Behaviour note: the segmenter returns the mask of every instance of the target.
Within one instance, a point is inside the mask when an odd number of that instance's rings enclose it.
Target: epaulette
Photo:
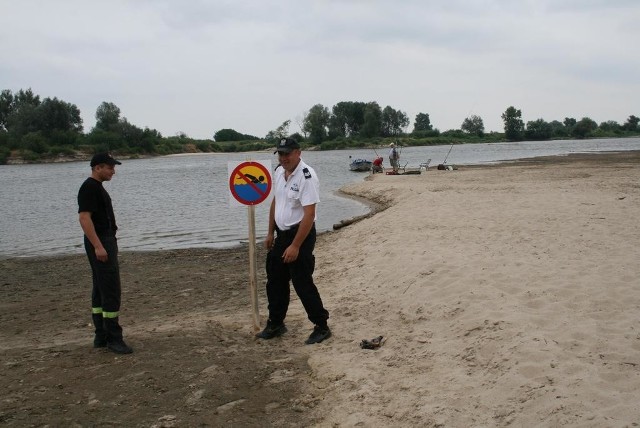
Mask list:
[[[309,172],[308,168],[303,168],[303,171],[305,179],[310,179],[312,177],[310,171]]]

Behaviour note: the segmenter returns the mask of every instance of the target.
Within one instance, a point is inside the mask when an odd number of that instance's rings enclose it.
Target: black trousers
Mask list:
[[[116,236],[103,236],[99,237],[108,255],[108,261],[102,262],[96,258],[94,247],[85,236],[84,241],[85,250],[88,257],[92,273],[92,317],[96,330],[97,335],[105,334],[109,342],[122,340],[122,330],[118,321],[121,299],[121,285],[118,258],[118,248]],[[99,323],[101,317],[103,322]]]
[[[286,316],[290,300],[290,282],[291,282],[307,314],[309,320],[316,325],[326,326],[329,313],[324,307],[319,293],[312,276],[315,266],[315,257],[313,253],[316,240],[316,230],[314,225],[301,246],[297,260],[292,263],[284,263],[281,257],[294,238],[298,228],[286,231],[276,230],[277,235],[272,249],[268,252],[266,262],[267,283],[266,288],[268,300],[269,319],[275,324],[283,322]]]

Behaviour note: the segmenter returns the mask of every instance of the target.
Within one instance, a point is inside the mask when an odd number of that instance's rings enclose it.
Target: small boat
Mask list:
[[[351,162],[349,167],[351,171],[370,171],[372,166],[372,162],[364,159],[356,159]]]

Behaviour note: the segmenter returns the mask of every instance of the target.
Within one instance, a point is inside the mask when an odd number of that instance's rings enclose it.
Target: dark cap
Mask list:
[[[121,162],[118,161],[113,158],[110,154],[106,153],[98,153],[93,156],[90,163],[90,166],[93,167],[100,164],[117,165],[121,165]]]
[[[281,139],[280,139],[276,146],[276,151],[275,149],[274,154],[278,152],[289,153],[296,149],[300,149],[300,146],[296,140],[292,138],[283,138]]]

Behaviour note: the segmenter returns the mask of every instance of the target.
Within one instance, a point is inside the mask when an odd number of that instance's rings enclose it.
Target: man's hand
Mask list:
[[[266,238],[265,237],[264,245],[267,250],[271,250],[274,244],[274,235],[272,234],[268,234]]]
[[[101,247],[95,249],[96,258],[101,262],[103,262],[103,263],[108,261],[108,254],[104,248],[105,247]]]
[[[291,263],[296,261],[298,257],[299,253],[299,247],[292,245],[290,245],[284,252],[282,258],[284,263]]]

